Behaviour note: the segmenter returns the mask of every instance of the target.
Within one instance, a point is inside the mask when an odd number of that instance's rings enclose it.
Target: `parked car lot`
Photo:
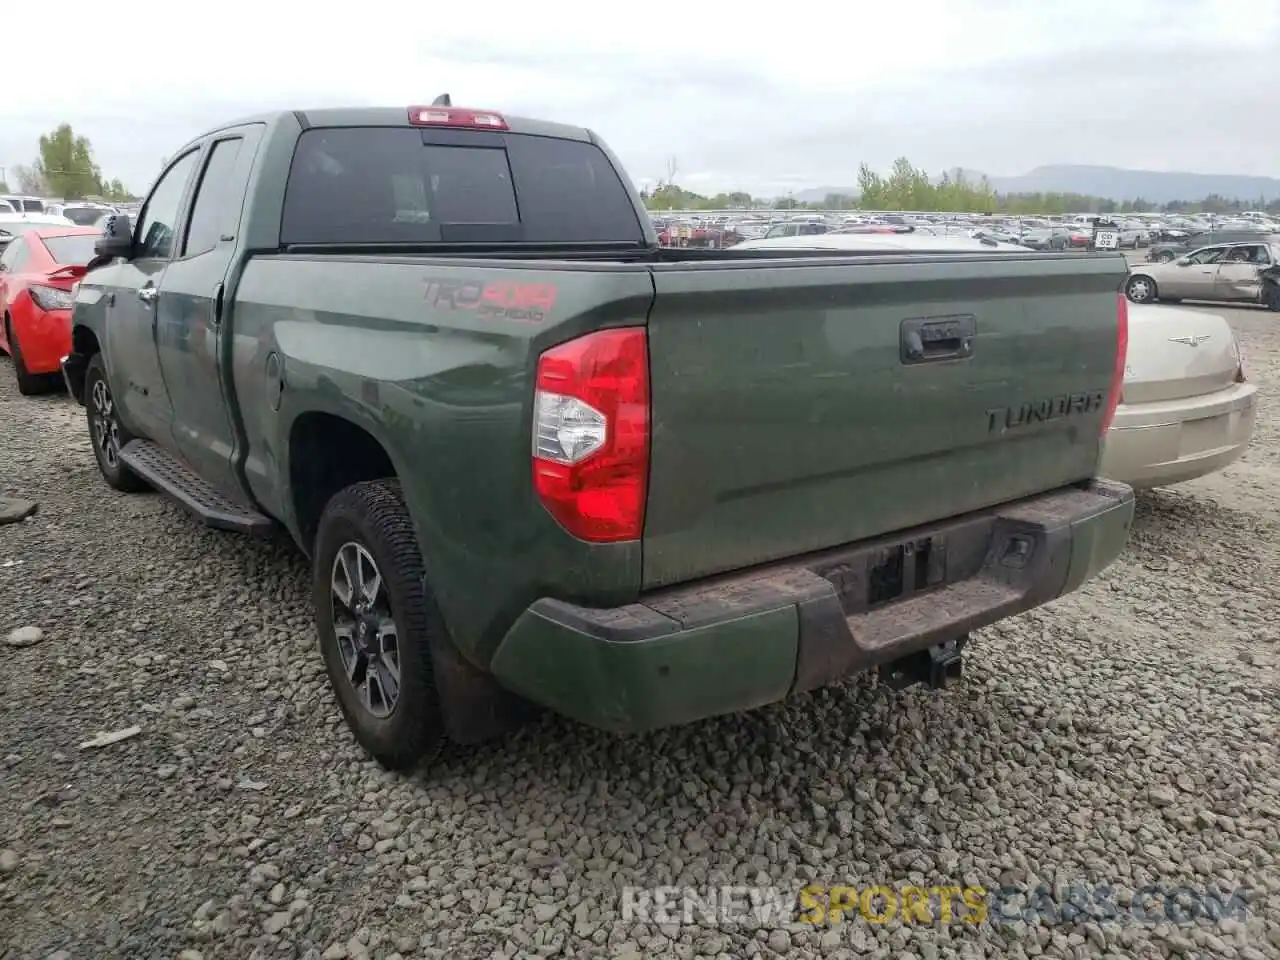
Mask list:
[[[1280,951],[1277,813],[1280,799],[1280,431],[1269,399],[1280,387],[1280,341],[1273,313],[1213,305],[1235,328],[1262,398],[1254,441],[1244,457],[1219,474],[1142,496],[1128,552],[1081,592],[979,634],[962,684],[943,693],[891,694],[866,677],[752,713],[624,739],[549,717],[525,735],[455,755],[428,780],[385,773],[366,760],[341,722],[314,649],[307,566],[289,546],[223,536],[202,527],[158,496],[126,497],[103,488],[84,430],[84,412],[65,396],[20,398],[9,369],[0,370],[0,493],[38,498],[37,516],[0,530],[1,641],[13,628],[40,627],[42,642],[6,652],[0,708],[0,927],[14,956],[171,957],[185,949],[216,957],[550,955],[850,956],[880,949],[891,955],[1007,956],[1023,951],[1149,956],[1196,952],[1255,960]],[[665,928],[621,918],[623,886],[771,884],[795,890],[812,878],[830,884],[1102,882],[1124,889],[1222,886],[1256,891],[1244,920],[1203,926],[1147,923],[1025,927],[873,925],[854,920],[832,929],[713,930],[698,924]],[[96,734],[139,726],[138,735],[99,749],[77,749]]]

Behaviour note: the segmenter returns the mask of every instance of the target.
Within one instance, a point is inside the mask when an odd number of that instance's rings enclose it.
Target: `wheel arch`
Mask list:
[[[405,485],[391,448],[375,431],[339,414],[322,410],[308,410],[295,417],[289,427],[287,449],[288,502],[299,545],[314,563],[317,530],[324,508],[335,493],[353,484],[385,479],[400,480],[401,496],[412,524],[414,510],[402,493]],[[432,644],[435,678],[447,734],[454,743],[476,743],[518,727],[533,711],[528,703],[501,687],[489,673],[467,659],[452,640],[447,610],[441,608],[439,597],[431,593],[444,633]],[[433,565],[429,544],[423,542],[414,522],[417,543],[430,591]]]
[[[97,336],[91,329],[82,325],[73,325],[71,336],[71,352],[63,366],[63,372],[69,393],[82,407],[85,403],[84,388],[88,365],[92,358],[102,352],[101,346]]]
[[[320,517],[330,498],[339,491],[356,483],[398,477],[399,473],[386,443],[367,427],[338,414],[320,410],[310,410],[298,414],[290,424],[287,443],[287,498],[300,546],[309,557],[312,553]]]

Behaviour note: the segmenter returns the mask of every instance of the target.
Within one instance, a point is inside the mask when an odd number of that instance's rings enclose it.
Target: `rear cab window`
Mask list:
[[[99,234],[74,234],[61,236],[47,236],[42,238],[42,242],[56,263],[62,265],[87,265],[94,255],[95,242],[99,239]]]
[[[67,206],[61,212],[60,214],[79,226],[91,226],[101,218],[106,211],[102,208],[89,206]]]
[[[281,244],[527,243],[531,244],[644,243],[644,233],[629,194],[601,148],[589,142],[508,132],[426,130],[415,127],[344,127],[307,129],[299,138],[287,183],[281,227]]]

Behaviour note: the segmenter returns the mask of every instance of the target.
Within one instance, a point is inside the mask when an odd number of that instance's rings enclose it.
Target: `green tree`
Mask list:
[[[62,123],[50,133],[39,137],[39,156],[36,167],[50,192],[66,199],[78,199],[102,193],[101,172],[94,160],[91,145],[87,137],[76,135],[69,123]]]
[[[13,171],[18,190],[21,194],[40,196],[46,192],[46,185],[42,174],[37,165],[30,166],[18,165]]]
[[[893,210],[945,213],[998,213],[1015,216],[1057,216],[1084,212],[1104,214],[1157,212],[1190,214],[1239,212],[1245,209],[1261,209],[1280,213],[1280,198],[1248,200],[1211,196],[1196,200],[1156,204],[1139,197],[1120,200],[1062,192],[998,194],[985,176],[974,180],[958,167],[933,178],[923,169],[915,168],[906,157],[897,158],[887,175],[881,175],[862,162],[858,170],[858,196],[829,193],[820,202],[804,203],[789,195],[766,202],[741,191],[723,192],[707,197],[685,189],[673,182],[677,168],[674,157],[668,165],[668,176],[652,190],[640,192],[645,205],[651,210],[806,209],[838,210],[861,209],[870,211]],[[103,186],[104,196],[124,188],[117,180]]]
[[[881,177],[866,164],[862,163],[859,168],[858,176],[859,198],[860,206],[865,209],[885,209],[886,204],[885,185]]]
[[[118,178],[108,181],[104,181],[101,185],[100,195],[106,200],[114,202],[128,201],[134,199],[130,192]]]
[[[0,179],[0,193],[10,193],[12,192],[6,180]]]

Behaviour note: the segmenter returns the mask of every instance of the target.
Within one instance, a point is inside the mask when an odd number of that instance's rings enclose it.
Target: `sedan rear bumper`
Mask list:
[[[1100,474],[1140,489],[1179,483],[1220,470],[1237,459],[1245,452],[1253,435],[1256,415],[1256,385],[1243,383],[1210,394],[1178,400],[1120,406],[1105,442]]]
[[[23,359],[28,371],[33,374],[57,374],[60,369],[60,360],[70,349],[71,310],[61,309],[45,311],[28,304],[28,311],[14,319],[15,332],[20,338]]]

